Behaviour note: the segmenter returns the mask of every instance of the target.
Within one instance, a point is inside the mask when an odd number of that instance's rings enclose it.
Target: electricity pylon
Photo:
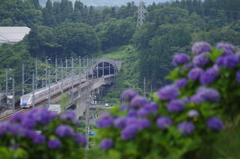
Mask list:
[[[139,5],[138,9],[135,13],[139,14],[138,15],[137,23],[137,27],[141,26],[142,25],[144,20],[145,20],[145,15],[143,14],[148,13],[144,8],[144,4],[145,4],[142,0]]]

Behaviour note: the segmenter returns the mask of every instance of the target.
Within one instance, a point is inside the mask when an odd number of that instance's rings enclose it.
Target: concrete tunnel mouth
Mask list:
[[[117,71],[117,70],[114,66],[114,65],[108,62],[101,62],[99,63],[95,66],[93,70],[93,74],[94,78],[98,78],[103,76],[104,74],[104,76],[107,75],[115,74]]]

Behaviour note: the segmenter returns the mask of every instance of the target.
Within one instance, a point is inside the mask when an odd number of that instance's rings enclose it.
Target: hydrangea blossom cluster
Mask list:
[[[173,60],[173,64],[176,66],[183,64],[188,63],[190,59],[188,55],[184,53],[178,53],[174,55]]]
[[[6,142],[1,142],[0,145],[3,146],[12,146],[8,143],[14,142],[19,148],[23,147],[27,148],[25,144],[29,145],[29,149],[34,150],[30,152],[37,153],[37,149],[33,145],[39,146],[37,145],[45,146],[45,149],[43,148],[40,150],[43,151],[46,149],[46,155],[48,155],[47,151],[49,149],[60,150],[60,149],[64,150],[64,147],[71,147],[71,145],[66,145],[66,143],[72,143],[72,146],[75,147],[85,146],[87,141],[84,135],[75,132],[75,128],[77,120],[76,119],[76,114],[72,111],[66,111],[59,115],[55,113],[47,111],[47,109],[43,108],[36,108],[31,110],[26,113],[17,113],[12,116],[9,121],[0,122],[0,138],[4,138]],[[61,153],[59,150],[55,152]],[[53,155],[51,152],[50,156]]]
[[[118,149],[114,142],[121,142],[122,139],[124,144],[130,140],[137,143],[143,138],[154,141],[149,141],[149,146],[155,145],[160,145],[165,142],[167,143],[167,138],[176,132],[188,139],[197,135],[212,135],[207,133],[211,131],[220,131],[224,126],[222,121],[216,117],[217,113],[216,109],[222,109],[219,105],[223,106],[225,95],[220,95],[229,87],[240,87],[240,55],[239,48],[227,43],[219,43],[216,48],[220,50],[212,49],[210,44],[206,42],[196,42],[192,47],[193,58],[183,53],[178,53],[173,56],[173,64],[178,67],[167,77],[174,81],[173,83],[162,87],[158,91],[154,96],[154,103],[148,103],[147,99],[141,96],[131,89],[124,91],[120,97],[122,101],[126,101],[119,109],[118,113],[114,112],[109,117],[112,123],[107,126],[108,129],[117,131],[118,137],[111,136],[111,146],[105,148],[100,143],[100,148],[105,149]],[[109,136],[105,135],[102,142],[104,143],[106,138],[109,140]],[[162,142],[159,142],[153,139],[159,139],[164,138]],[[158,137],[156,136],[160,134],[164,136]],[[223,86],[226,82],[229,85]],[[226,78],[230,77],[231,81]],[[230,71],[226,73],[223,71]],[[173,141],[177,143],[179,141]],[[178,144],[184,144],[183,142]]]

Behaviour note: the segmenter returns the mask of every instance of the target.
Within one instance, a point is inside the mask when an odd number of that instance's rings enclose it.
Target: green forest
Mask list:
[[[81,1],[77,0],[73,4],[70,0],[53,1],[47,0],[45,7],[41,7],[38,0],[0,0],[0,26],[27,26],[32,29],[29,34],[19,43],[14,45],[4,44],[0,47],[0,77],[5,78],[5,68],[12,68],[16,70],[20,70],[23,61],[31,63],[35,58],[43,60],[47,57],[52,59],[57,58],[83,57],[86,56],[120,58],[125,60],[117,79],[122,82],[117,84],[119,92],[128,87],[138,89],[141,93],[143,89],[143,81],[145,78],[147,91],[155,91],[162,86],[170,82],[164,78],[174,67],[171,60],[172,56],[178,52],[182,52],[190,54],[190,49],[192,44],[197,41],[205,41],[213,45],[219,42],[228,42],[240,47],[240,13],[239,8],[240,4],[240,0],[176,0],[169,2],[149,5],[145,6],[146,11],[144,24],[137,27],[138,13],[137,15],[138,5],[134,2],[129,2],[119,7],[114,7],[102,6],[96,7],[84,5]]]

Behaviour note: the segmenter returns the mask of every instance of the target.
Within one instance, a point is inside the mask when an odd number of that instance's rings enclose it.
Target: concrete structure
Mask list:
[[[124,60],[113,60],[106,58],[102,58],[95,61],[97,62],[87,69],[86,76],[88,76],[88,78],[87,82],[83,83],[72,89],[67,92],[68,98],[69,100],[67,105],[71,106],[72,104],[76,104],[76,112],[78,116],[83,116],[83,114],[86,109],[87,105],[94,103],[95,104],[99,104],[95,102],[93,102],[96,95],[103,91],[102,89],[108,89],[106,90],[111,91],[113,90],[113,86],[115,82],[115,75],[121,68],[121,64]],[[54,104],[61,100],[61,96],[51,100],[51,104]]]
[[[19,42],[19,41],[24,40],[22,39],[26,36],[25,35],[29,34],[29,33],[31,29],[27,27],[0,27],[0,45],[4,44],[2,43],[15,44]]]

